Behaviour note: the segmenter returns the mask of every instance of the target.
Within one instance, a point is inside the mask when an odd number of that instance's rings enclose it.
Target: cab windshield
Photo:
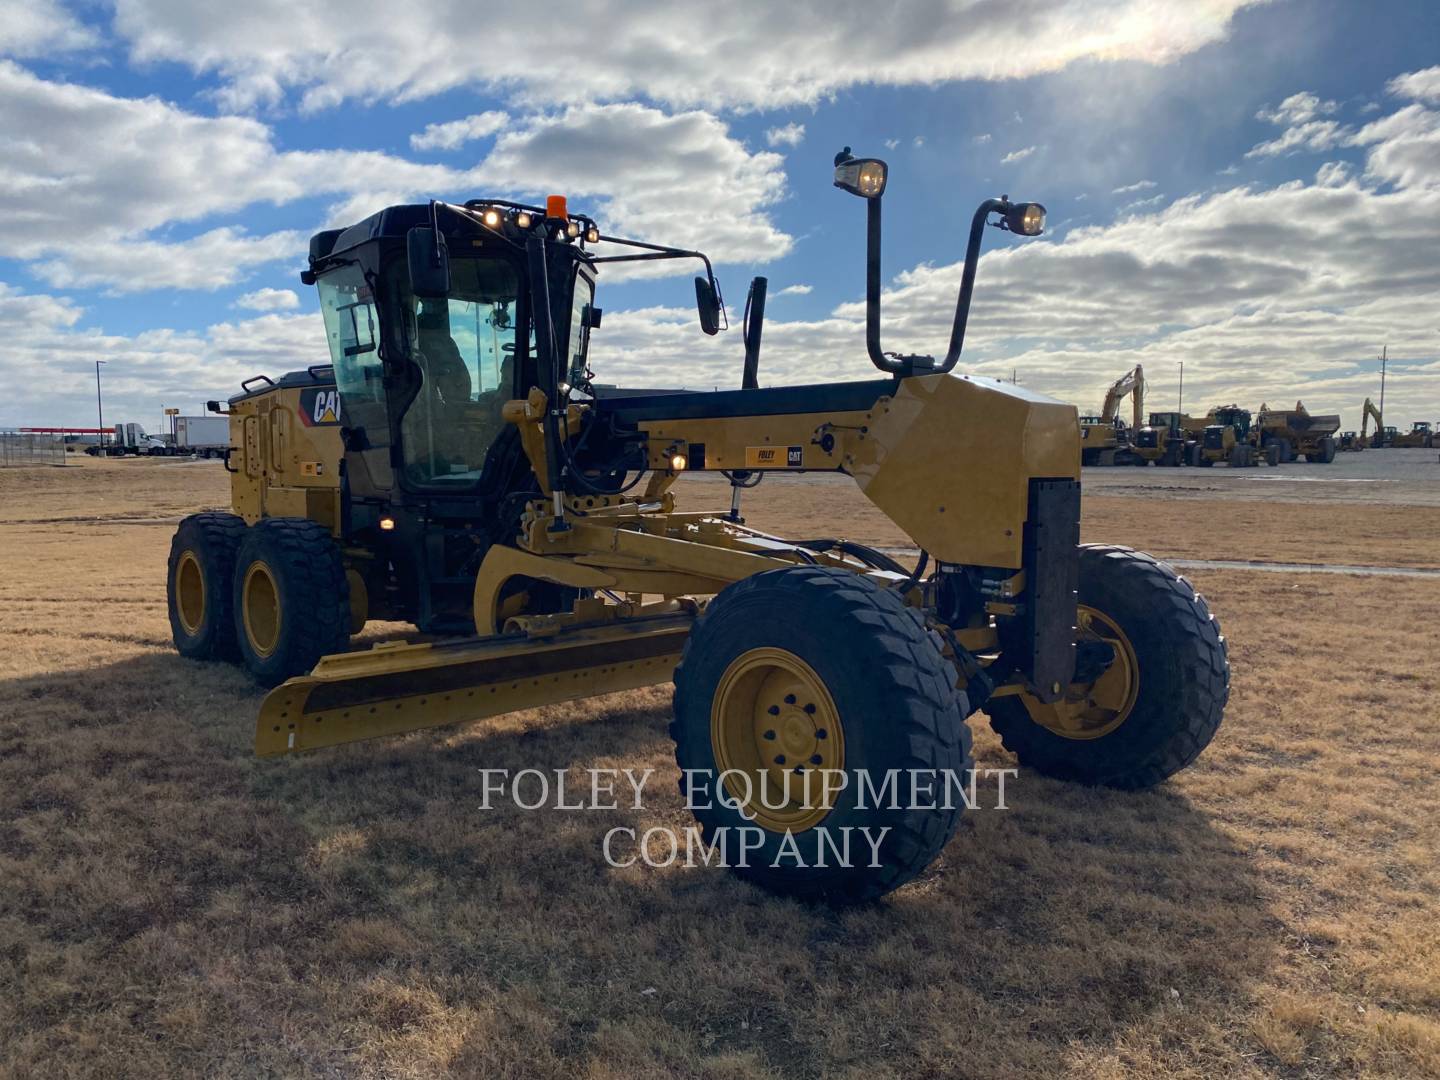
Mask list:
[[[404,475],[410,485],[429,488],[461,488],[473,486],[480,478],[489,449],[503,428],[502,407],[515,395],[516,323],[522,318],[520,274],[513,263],[499,258],[456,258],[451,261],[451,292],[445,299],[421,299],[411,293],[404,261],[392,264],[389,274],[400,317],[404,347],[420,378],[418,389],[402,415],[400,429]]]

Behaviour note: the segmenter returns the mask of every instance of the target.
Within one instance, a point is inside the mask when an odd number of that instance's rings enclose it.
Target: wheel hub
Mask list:
[[[724,772],[727,795],[741,802],[757,824],[772,831],[803,831],[819,823],[829,811],[832,793],[823,781],[825,772],[844,768],[844,740],[836,708],[822,680],[805,661],[784,649],[764,648],[744,652],[731,663],[719,681],[712,704],[711,725],[712,749],[719,769]]]
[[[250,646],[259,657],[268,657],[273,653],[278,643],[280,631],[281,608],[278,589],[268,568],[263,562],[255,561],[246,570],[242,586],[242,614],[244,630]]]
[[[204,577],[195,551],[187,550],[182,553],[177,565],[175,586],[176,610],[180,623],[187,634],[193,636],[199,633],[204,618],[205,604],[205,594]]]
[[[1133,710],[1139,687],[1139,665],[1129,639],[1112,618],[1093,608],[1080,604],[1077,613],[1077,677],[1060,701],[1044,704],[1028,694],[1021,697],[1033,720],[1053,732],[1066,738],[1085,740],[1100,738],[1118,729]],[[1102,666],[1095,662],[1104,650],[1110,653],[1109,663]]]

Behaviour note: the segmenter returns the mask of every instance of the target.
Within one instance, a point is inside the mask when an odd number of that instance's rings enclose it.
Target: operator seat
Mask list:
[[[450,335],[447,314],[442,302],[425,302],[417,317],[417,343],[423,358],[422,367],[426,386],[421,391],[438,392],[443,403],[453,406],[469,401],[472,389],[470,372],[458,347]]]
[[[483,447],[474,447],[475,436],[470,422],[472,378],[462,353],[450,334],[446,301],[423,301],[416,322],[417,365],[423,378],[416,398],[404,416],[403,425],[410,467],[420,481],[428,481],[456,471],[467,471],[479,468],[483,460]]]

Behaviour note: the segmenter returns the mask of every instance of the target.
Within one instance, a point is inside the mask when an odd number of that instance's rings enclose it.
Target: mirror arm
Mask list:
[[[744,337],[744,364],[742,374],[742,389],[758,389],[758,369],[765,313],[768,279],[762,276],[758,276],[753,279],[748,297],[743,325]]]
[[[881,370],[901,377],[919,373],[949,373],[958,362],[963,346],[984,228],[991,213],[1009,206],[1004,199],[989,199],[982,203],[973,215],[948,351],[938,366],[931,358],[923,356],[896,356],[885,353],[881,344],[881,196],[867,199],[866,332],[867,351],[873,364]]]
[[[544,238],[533,232],[526,240],[527,262],[530,270],[531,312],[535,333],[537,380],[547,399],[546,415],[542,426],[546,447],[546,484],[552,493],[561,492],[563,488],[561,469],[561,434],[556,419],[557,411],[562,413],[567,405],[560,392],[558,345],[554,332],[554,318],[550,300],[549,277]]]
[[[990,213],[1002,209],[1006,204],[1004,200],[990,199],[982,203],[973,216],[966,252],[961,284],[959,290],[949,346],[944,360],[937,370],[947,373],[954,368],[960,356],[965,336],[984,229]]]

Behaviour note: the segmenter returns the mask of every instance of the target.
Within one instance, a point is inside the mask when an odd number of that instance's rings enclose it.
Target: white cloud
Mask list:
[[[1112,189],[1111,193],[1117,195],[1129,194],[1151,189],[1157,186],[1155,181],[1143,179],[1134,183],[1118,187]]]
[[[1343,144],[1354,131],[1349,127],[1330,120],[1310,120],[1289,128],[1279,137],[1256,145],[1246,152],[1245,158],[1281,156],[1306,151],[1324,151]]]
[[[538,117],[507,130],[474,173],[489,188],[536,194],[557,191],[571,195],[573,206],[584,204],[607,232],[703,249],[716,261],[764,262],[787,254],[794,240],[775,226],[765,210],[784,193],[783,157],[773,152],[749,153],[720,120],[702,111],[671,114],[634,103],[574,106],[559,114]],[[631,272],[677,273],[674,264],[658,263]]]
[[[93,46],[98,40],[94,32],[77,21],[54,0],[0,0],[0,55],[27,57],[52,55],[58,52],[68,52]]]
[[[1331,114],[1339,108],[1338,103],[1332,100],[1323,100],[1313,93],[1307,92],[1300,92],[1286,98],[1275,109],[1263,108],[1256,113],[1257,119],[1281,126],[1301,123],[1311,120],[1322,114]]]
[[[774,147],[783,145],[792,147],[797,146],[803,141],[806,131],[805,125],[794,122],[782,126],[768,129],[765,134],[767,145]]]
[[[510,119],[506,112],[492,110],[453,121],[429,124],[421,133],[411,135],[409,141],[412,148],[418,150],[436,149],[453,150],[467,142],[485,138],[503,129]]]
[[[777,296],[796,295],[808,295],[814,290],[812,285],[801,283],[784,287],[776,293]]]
[[[992,135],[989,133],[983,133],[973,136],[971,141],[977,144],[984,144],[989,143],[992,139]]]
[[[239,228],[221,227],[184,241],[168,242],[143,239],[98,239],[64,254],[36,262],[30,268],[42,280],[55,287],[68,289],[101,288],[114,295],[161,289],[190,289],[210,291],[239,283],[254,267],[288,259],[303,266],[306,238],[292,230],[251,237]]]
[[[264,312],[274,312],[297,309],[300,305],[300,299],[294,290],[265,287],[239,296],[232,306]]]
[[[874,5],[860,0],[799,0],[783,5],[757,5],[700,28],[690,6],[656,1],[598,5],[576,0],[548,5],[541,19],[533,3],[501,2],[487,5],[482,18],[451,0],[410,0],[400,18],[385,0],[351,0],[341,18],[325,5],[266,0],[217,7],[184,0],[117,0],[114,27],[138,62],[173,61],[224,79],[223,103],[232,108],[277,103],[295,91],[306,109],[327,108],[347,99],[409,101],[465,86],[489,88],[528,102],[573,103],[641,97],[676,107],[772,107],[814,102],[843,88],[860,84],[931,85],[956,79],[1007,79],[1054,71],[1080,59],[1163,64],[1225,38],[1232,15],[1252,0],[1209,0],[1157,9],[1154,0],[1035,0],[1023,6],[977,6],[964,0],[937,0],[918,35],[913,18],[877,18]],[[584,43],[580,63],[568,43]]]
[[[1033,145],[1007,153],[1001,160],[1001,164],[1009,164],[1021,161],[1031,156],[1037,151],[1037,147]]]
[[[1406,187],[1440,187],[1440,111],[1431,110],[1419,105],[1409,105],[1390,115],[1382,117],[1364,126],[1351,140],[1354,144],[1371,147],[1367,157],[1366,174],[1373,179]]]
[[[899,144],[899,140],[895,138],[889,138],[884,140],[884,146],[888,149],[895,149]]]
[[[916,135],[913,140],[913,144],[916,148],[923,147],[925,143],[925,139],[924,136]]]
[[[421,165],[381,153],[348,151],[277,151],[269,127],[250,118],[197,116],[156,98],[122,98],[82,85],[47,81],[14,64],[0,60],[0,116],[5,117],[6,151],[0,162],[0,244],[8,256],[43,261],[42,272],[50,282],[69,286],[105,284],[120,291],[185,284],[192,269],[198,271],[190,287],[212,287],[237,281],[241,269],[295,253],[299,240],[291,233],[252,238],[235,228],[214,229],[190,240],[170,244],[149,234],[163,227],[235,211],[256,203],[281,204],[316,195],[349,194],[372,189],[412,191],[463,188],[464,174],[438,166]],[[201,268],[207,257],[220,261]]]
[[[0,61],[0,111],[8,137],[0,165],[0,246],[8,256],[34,262],[42,279],[58,287],[99,286],[122,292],[151,288],[214,288],[234,284],[257,265],[304,255],[303,236],[285,232],[256,237],[226,226],[177,242],[161,236],[160,230],[265,203],[279,205],[314,196],[335,196],[328,224],[349,224],[378,208],[418,196],[472,195],[478,187],[540,194],[552,189],[592,198],[615,230],[700,247],[719,260],[763,261],[788,252],[793,240],[776,228],[764,209],[784,192],[783,158],[771,152],[750,154],[721,121],[702,111],[673,115],[637,105],[584,106],[514,122],[497,140],[488,159],[476,169],[461,170],[368,151],[279,151],[268,126],[250,117],[203,117],[156,98],[121,98],[91,87],[47,81],[10,62]],[[653,272],[679,273],[676,264],[654,264]]]
[[[1440,100],[1440,66],[1436,66],[1398,76],[1387,83],[1387,91],[1392,95],[1416,100],[1436,102]]]
[[[160,328],[133,335],[110,334],[102,329],[74,329],[84,312],[69,300],[23,292],[0,282],[0,332],[7,344],[0,362],[0,378],[7,391],[0,399],[0,424],[83,424],[95,417],[94,361],[104,359],[104,411],[108,420],[145,420],[157,414],[161,402],[199,411],[206,400],[227,397],[238,391],[240,380],[261,372],[273,375],[326,360],[324,329],[318,315],[266,315],[258,318],[218,324],[199,334]]]
[[[1133,212],[1158,206],[1165,201],[1166,195],[1161,194],[1150,197],[1133,201],[1120,208],[1117,212],[1117,216],[1129,214]]]

